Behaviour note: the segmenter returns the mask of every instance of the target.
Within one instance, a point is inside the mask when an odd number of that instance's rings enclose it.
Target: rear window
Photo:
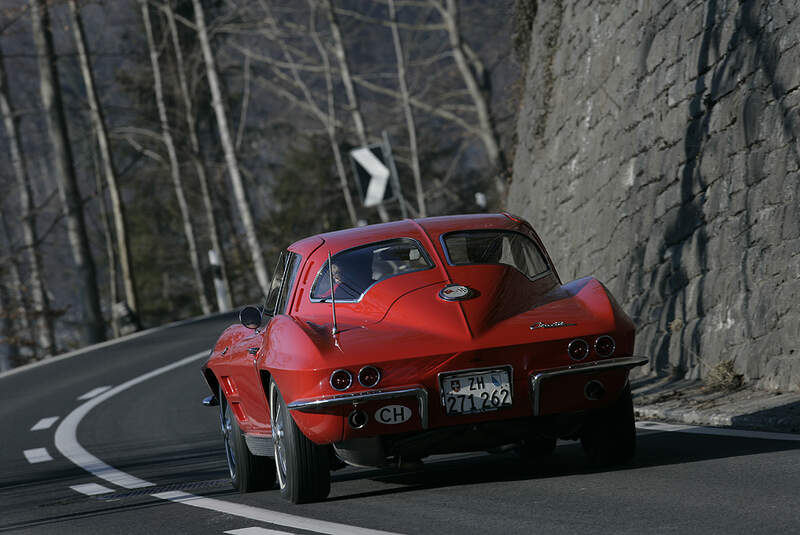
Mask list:
[[[357,247],[340,252],[332,257],[333,271],[334,296],[336,300],[357,301],[375,283],[394,276],[432,268],[433,264],[425,251],[417,241],[409,238],[400,238]],[[330,299],[330,281],[327,261],[316,277],[311,293],[310,299],[320,301]]]
[[[444,234],[443,241],[449,263],[453,265],[492,264],[501,264],[514,267],[528,277],[533,278],[548,271],[549,268],[544,256],[534,242],[526,236],[517,232],[497,230],[475,230]]]

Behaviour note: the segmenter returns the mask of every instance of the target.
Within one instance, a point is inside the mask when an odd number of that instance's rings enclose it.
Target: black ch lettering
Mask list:
[[[405,407],[398,406],[394,408],[394,412],[393,416],[394,418],[394,422],[404,421],[404,415]]]
[[[380,418],[382,422],[388,422],[389,420],[389,416],[391,413],[390,409],[387,407],[385,407],[381,409],[380,414]]]

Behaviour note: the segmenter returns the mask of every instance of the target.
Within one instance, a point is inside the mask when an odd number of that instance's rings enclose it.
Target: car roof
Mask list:
[[[425,241],[426,236],[434,239],[443,233],[460,230],[491,229],[517,229],[523,225],[528,225],[524,221],[504,213],[498,214],[476,214],[444,216],[404,220],[365,226],[319,234],[293,243],[288,249],[301,255],[314,250],[324,242],[334,253],[354,246],[396,238],[409,237]]]

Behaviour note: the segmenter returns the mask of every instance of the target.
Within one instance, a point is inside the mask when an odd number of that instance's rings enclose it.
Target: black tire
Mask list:
[[[220,419],[227,462],[232,485],[242,493],[246,493],[274,488],[276,479],[274,462],[271,458],[253,455],[247,446],[244,435],[220,387],[219,395]]]
[[[636,442],[635,420],[630,386],[626,385],[619,399],[609,407],[590,416],[584,426],[581,437],[582,446],[591,464],[601,466],[618,465],[631,460],[635,454]]]
[[[329,447],[325,445],[317,445],[307,438],[299,429],[291,416],[275,382],[271,379],[269,389],[270,415],[275,453],[275,470],[282,497],[294,503],[303,503],[324,500],[330,492],[330,468]]]

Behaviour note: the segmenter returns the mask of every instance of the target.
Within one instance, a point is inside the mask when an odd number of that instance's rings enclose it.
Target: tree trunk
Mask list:
[[[108,308],[111,320],[112,334],[114,338],[120,337],[120,326],[118,320],[114,314],[114,305],[118,302],[117,283],[117,277],[116,258],[113,241],[113,235],[106,205],[105,195],[103,190],[101,166],[97,152],[97,148],[93,146],[92,156],[95,169],[96,189],[96,195],[98,199],[99,207],[99,214],[102,226],[108,264],[109,290],[109,304]]]
[[[218,76],[205,22],[204,12],[200,0],[192,0],[197,28],[197,32],[200,42],[206,69],[208,83],[212,98],[212,104],[216,118],[229,176],[232,184],[239,214],[241,218],[254,266],[256,277],[264,296],[268,294],[270,284],[268,272],[256,231],[251,209],[248,201],[239,168],[234,145],[223,103]]]
[[[124,209],[117,183],[117,179],[109,144],[106,125],[95,87],[94,78],[89,59],[85,38],[85,34],[76,0],[68,0],[69,9],[76,46],[90,110],[91,121],[97,141],[102,168],[108,187],[114,224],[117,240],[120,267],[126,302],[138,325],[137,299],[134,276],[130,258],[130,253]]]
[[[11,369],[14,361],[18,359],[19,349],[14,339],[14,323],[10,313],[7,313],[12,307],[4,281],[0,278],[0,373]]]
[[[153,73],[156,102],[162,130],[163,141],[167,150],[171,175],[183,222],[184,231],[189,249],[190,260],[194,276],[196,289],[204,314],[209,314],[211,310],[202,276],[199,257],[188,205],[185,195],[177,155],[168,120],[164,98],[158,54],[153,35],[151,24],[148,4],[146,0],[140,0]]]
[[[24,254],[27,258],[29,265],[30,283],[34,312],[36,319],[36,344],[41,355],[45,357],[53,355],[55,351],[55,338],[52,318],[42,276],[43,271],[40,257],[38,253],[38,239],[35,214],[33,212],[33,200],[18,132],[6,79],[2,51],[0,51],[0,109],[2,113],[8,140],[12,164],[18,186],[20,199],[19,209],[23,233]],[[22,311],[21,317],[24,318],[24,328],[28,329],[27,320],[28,311]],[[12,261],[14,269],[16,269],[16,263]]]
[[[334,53],[339,64],[340,76],[345,89],[352,118],[359,141],[362,146],[367,146],[367,135],[363,117],[360,110],[360,106],[351,76],[347,54],[341,32],[335,12],[332,0],[324,0],[327,8],[327,14],[333,39]],[[383,222],[389,221],[389,217],[384,205],[381,203],[377,205],[378,214]]]
[[[405,56],[398,28],[395,0],[388,0],[390,26],[393,39],[398,75],[398,82],[401,95],[401,101],[408,131],[412,172],[416,191],[418,213],[420,217],[426,217],[426,209],[425,196],[422,183],[418,152],[414,114],[411,107],[409,91],[407,86]]]
[[[73,165],[73,159],[62,102],[49,18],[45,0],[30,0],[33,33],[38,59],[41,98],[47,121],[48,130],[53,152],[53,164],[58,185],[58,189],[67,225],[67,232],[77,273],[77,293],[81,313],[85,322],[81,339],[83,346],[104,340],[104,328],[97,285],[95,264],[91,254],[83,211],[83,206]]]
[[[495,186],[502,203],[505,201],[508,166],[505,155],[500,148],[499,138],[490,111],[488,95],[483,91],[475,73],[471,67],[465,53],[464,46],[458,25],[458,9],[456,0],[446,0],[446,8],[435,2],[436,7],[440,11],[447,30],[451,52],[464,81],[475,108],[480,128],[480,137],[486,149],[490,162],[494,168],[495,178]]]
[[[0,230],[5,241],[8,245],[9,261],[4,265],[0,265],[0,270],[6,267],[9,278],[8,291],[10,304],[7,309],[8,313],[16,322],[18,326],[15,343],[18,349],[20,345],[31,350],[31,354],[22,357],[30,356],[35,360],[40,353],[37,349],[38,342],[28,337],[32,334],[36,334],[32,328],[33,323],[29,304],[23,291],[23,284],[15,251],[13,250],[11,237],[5,215],[0,212]],[[48,318],[52,323],[52,316],[48,308],[42,316],[36,315],[37,320],[41,317]],[[20,355],[16,354],[16,358],[21,361]],[[21,337],[19,333],[24,333],[25,339]],[[15,310],[11,311],[12,306]]]
[[[199,182],[213,250],[216,254],[227,299],[225,302],[218,302],[219,311],[231,310],[232,306],[232,296],[230,284],[228,277],[226,263],[219,237],[218,227],[211,198],[207,175],[197,135],[197,128],[191,99],[185,74],[183,56],[173,10],[169,2],[165,2],[165,10],[172,41],[176,56],[176,67],[181,95],[183,102],[192,155],[192,159]]]

